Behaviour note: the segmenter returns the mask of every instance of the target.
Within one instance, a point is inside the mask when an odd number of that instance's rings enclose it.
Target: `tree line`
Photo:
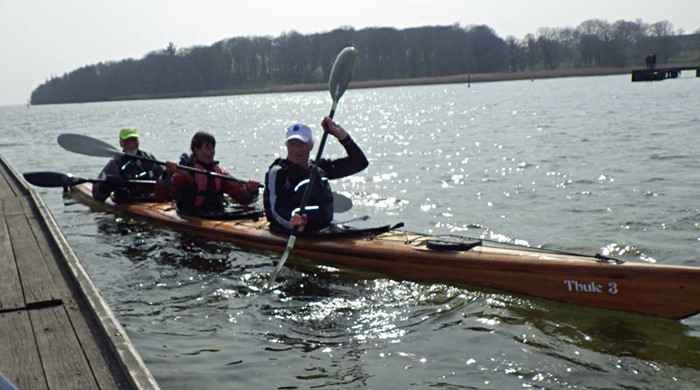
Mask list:
[[[236,37],[220,41],[208,46],[177,48],[172,42],[164,49],[151,52],[139,60],[131,59],[87,65],[58,77],[52,77],[31,93],[31,104],[50,104],[158,97],[196,96],[218,91],[231,91],[282,85],[317,84],[327,81],[335,57],[342,48],[353,45],[359,53],[353,79],[359,81],[401,79],[499,72],[515,72],[590,67],[624,67],[642,64],[646,53],[656,52],[660,63],[669,63],[682,52],[693,61],[700,61],[700,29],[691,35],[675,34],[672,23],[665,21],[649,24],[640,20],[611,22],[595,19],[585,21],[575,28],[543,28],[520,39],[510,36],[503,40],[489,26],[431,26],[401,29],[380,27],[357,30],[347,27],[328,32],[305,35],[293,31],[276,37]]]

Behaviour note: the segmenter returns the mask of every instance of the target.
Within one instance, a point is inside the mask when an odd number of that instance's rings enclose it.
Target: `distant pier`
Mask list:
[[[159,389],[157,384],[120,325],[83,268],[48,209],[39,196],[0,155],[0,375],[0,389]]]
[[[693,67],[675,67],[661,68],[643,69],[633,70],[631,76],[631,82],[644,81],[658,81],[667,79],[678,78],[682,71],[686,70],[689,71],[695,71],[695,77],[700,77],[700,67],[695,66]]]

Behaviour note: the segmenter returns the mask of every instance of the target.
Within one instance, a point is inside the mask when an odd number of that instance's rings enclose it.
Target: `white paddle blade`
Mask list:
[[[329,81],[329,91],[334,102],[338,101],[344,93],[352,77],[353,70],[357,56],[357,52],[355,48],[350,46],[343,49],[338,55],[333,65]]]

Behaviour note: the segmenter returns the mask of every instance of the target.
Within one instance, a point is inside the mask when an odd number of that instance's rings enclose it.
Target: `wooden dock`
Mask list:
[[[633,70],[631,76],[631,82],[644,81],[658,81],[673,78],[678,78],[682,71],[686,70],[689,71],[695,71],[695,77],[700,77],[700,67],[692,66],[694,67],[673,67],[661,68],[643,69]]]
[[[47,208],[35,191],[26,184],[4,158],[0,155],[0,373],[18,389],[157,389],[158,385],[133,347],[123,329],[85,271]],[[0,375],[0,388],[4,389],[8,387]]]

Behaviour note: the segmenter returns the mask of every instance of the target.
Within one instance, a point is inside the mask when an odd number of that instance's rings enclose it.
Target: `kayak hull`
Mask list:
[[[680,266],[630,262],[618,263],[580,255],[544,252],[529,248],[516,246],[507,247],[479,245],[465,251],[447,251],[428,248],[428,242],[437,237],[401,231],[390,231],[364,237],[297,237],[293,253],[321,264],[366,270],[387,275],[398,279],[490,288],[567,303],[636,313],[672,319],[681,319],[700,313],[700,267]],[[288,235],[271,232],[265,219],[216,221],[182,217],[178,215],[172,203],[148,203],[120,204],[96,202],[91,196],[90,183],[70,187],[74,198],[92,208],[144,218],[213,239],[230,241],[242,247],[283,252],[287,243]]]

